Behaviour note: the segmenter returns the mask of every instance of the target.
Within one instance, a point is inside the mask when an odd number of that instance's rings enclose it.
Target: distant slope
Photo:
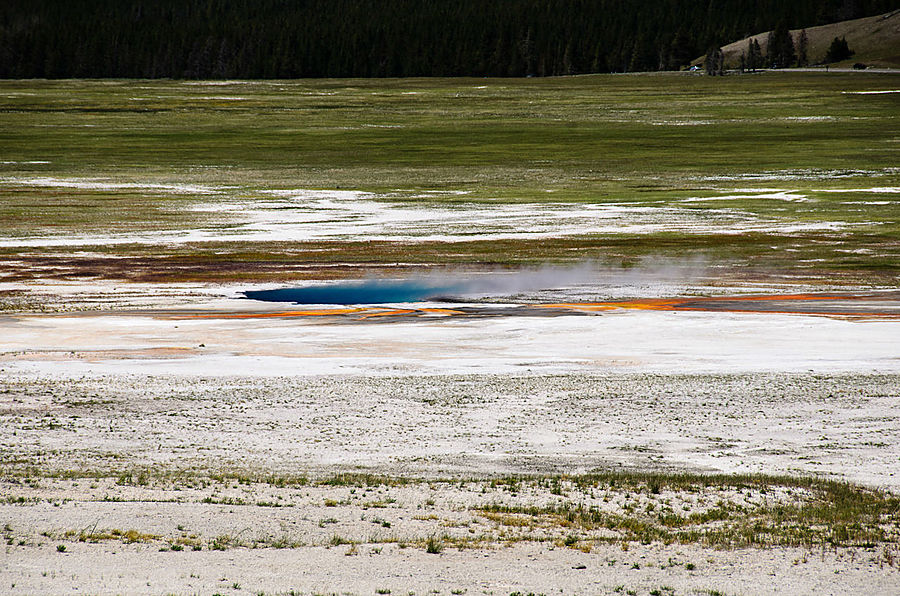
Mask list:
[[[834,65],[839,66],[847,66],[859,62],[871,66],[887,68],[900,68],[900,9],[881,15],[839,22],[806,29],[809,42],[808,55],[810,65],[821,63],[834,37],[845,37],[851,50],[856,53],[848,60]],[[735,68],[739,66],[741,53],[747,51],[749,39],[756,39],[760,45],[763,55],[767,53],[767,31],[727,45],[722,48],[725,55],[726,67]],[[796,48],[799,37],[800,29],[791,31]],[[694,63],[703,63],[702,58]]]

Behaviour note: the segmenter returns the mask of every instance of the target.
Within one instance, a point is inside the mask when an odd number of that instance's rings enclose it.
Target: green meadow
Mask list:
[[[586,234],[528,241],[421,242],[413,250],[404,242],[217,242],[173,247],[125,245],[94,247],[93,252],[130,258],[140,272],[142,259],[152,258],[158,280],[223,280],[247,277],[305,276],[289,266],[301,263],[351,263],[375,269],[387,263],[481,265],[516,265],[598,258],[626,265],[653,256],[699,257],[749,272],[750,277],[792,272],[806,279],[879,284],[895,283],[900,263],[900,202],[895,191],[900,185],[900,93],[859,93],[900,89],[900,75],[871,73],[778,73],[715,77],[674,73],[530,79],[403,79],[261,81],[78,80],[0,81],[0,238],[47,234],[98,233],[224,225],[215,210],[196,212],[190,205],[253,199],[272,189],[349,189],[377,193],[385,202],[456,203],[461,210],[480,203],[613,203],[706,210],[730,210],[777,222],[840,222],[833,230],[731,233]],[[63,257],[72,249],[25,249],[0,247],[1,261]],[[31,178],[102,180],[127,186],[101,189],[33,185]],[[199,185],[222,193],[152,191],[141,185]],[[791,190],[805,199],[791,202],[753,196],[765,189]],[[167,263],[183,265],[169,275],[160,274]],[[421,192],[453,191],[421,198]]]

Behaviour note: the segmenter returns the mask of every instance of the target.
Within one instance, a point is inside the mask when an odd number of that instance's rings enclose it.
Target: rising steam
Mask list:
[[[476,299],[498,299],[536,292],[556,292],[578,287],[589,287],[602,291],[602,287],[683,281],[695,277],[704,267],[698,262],[654,261],[629,268],[615,267],[589,262],[570,267],[548,266],[532,269],[506,270],[465,274],[446,271],[405,279],[376,279],[342,282],[281,289],[245,291],[244,295],[250,299],[274,302],[291,302],[299,304],[376,304],[439,301],[457,302]]]

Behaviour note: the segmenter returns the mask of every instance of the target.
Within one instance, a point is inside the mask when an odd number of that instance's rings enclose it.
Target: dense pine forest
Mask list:
[[[882,13],[900,7],[899,0],[546,0],[3,0],[0,4],[0,78],[134,77],[149,78],[280,78],[315,77],[484,76],[544,76],[599,72],[623,72],[679,69],[711,47],[781,26],[798,28]]]

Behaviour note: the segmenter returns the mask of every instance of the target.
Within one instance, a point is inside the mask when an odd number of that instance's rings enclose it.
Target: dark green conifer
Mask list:
[[[828,50],[824,59],[824,63],[830,63],[839,62],[850,58],[854,53],[849,47],[844,37],[839,38],[835,37],[832,42]]]
[[[809,62],[808,57],[808,37],[805,29],[800,31],[797,47],[797,65],[801,67],[808,66]]]
[[[771,68],[788,68],[795,65],[796,60],[796,55],[792,37],[788,28],[786,21],[782,20],[774,30],[768,35],[767,62]]]

